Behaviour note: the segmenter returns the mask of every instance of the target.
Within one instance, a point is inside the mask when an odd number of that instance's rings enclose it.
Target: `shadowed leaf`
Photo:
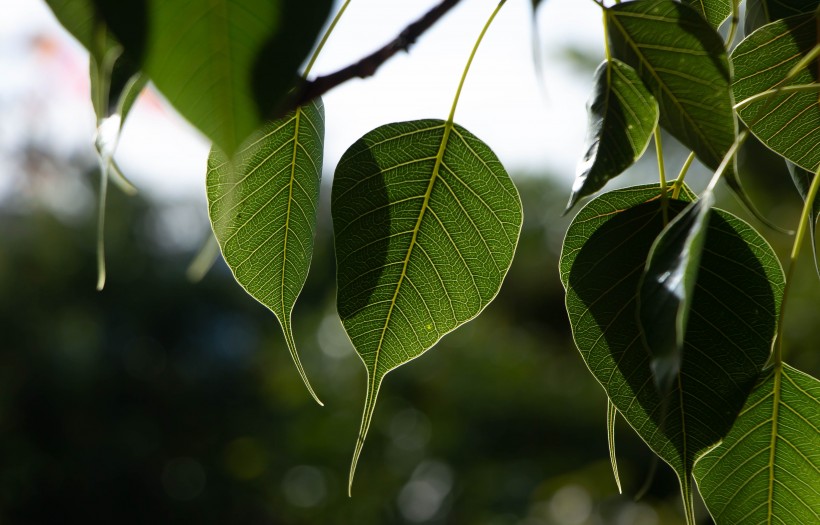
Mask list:
[[[700,13],[709,23],[713,27],[717,29],[731,16],[733,7],[732,0],[683,0],[683,3],[689,6]]]

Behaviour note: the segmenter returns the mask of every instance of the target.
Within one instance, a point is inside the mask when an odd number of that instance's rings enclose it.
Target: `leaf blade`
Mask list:
[[[281,325],[287,346],[299,374],[312,397],[321,405],[308,380],[297,353],[291,327],[292,310],[306,280],[312,256],[322,164],[324,133],[324,109],[321,100],[316,100],[281,119],[270,123],[253,136],[231,160],[215,146],[208,159],[207,189],[210,221],[222,253],[237,281],[250,295],[273,312]]]
[[[683,0],[683,3],[697,11],[708,21],[711,26],[717,29],[732,15],[733,7],[732,0]]]

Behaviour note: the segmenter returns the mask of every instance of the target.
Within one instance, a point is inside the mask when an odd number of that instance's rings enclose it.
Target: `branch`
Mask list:
[[[418,38],[459,2],[459,0],[443,0],[417,20],[409,25],[394,39],[373,53],[348,66],[333,73],[318,77],[311,81],[304,80],[293,95],[288,101],[284,113],[303,105],[327,92],[331,89],[353,78],[366,78],[375,74],[379,67],[399,51],[407,51],[411,45],[415,43]]]

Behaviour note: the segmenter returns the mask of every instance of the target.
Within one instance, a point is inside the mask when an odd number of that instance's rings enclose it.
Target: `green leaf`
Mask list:
[[[694,468],[694,476],[707,507],[718,525],[753,524],[799,524],[820,523],[820,457],[818,443],[820,432],[820,381],[787,365],[767,370],[752,392],[731,430],[720,445],[711,450],[697,461]]]
[[[566,291],[566,304],[574,339],[586,363],[620,413],[657,455],[675,469],[691,510],[691,468],[696,458],[726,435],[769,356],[785,281],[777,258],[764,239],[746,223],[726,212],[713,210],[710,217],[685,337],[681,370],[674,388],[667,396],[660,393],[653,382],[649,356],[642,343],[637,310],[638,285],[651,247],[664,226],[658,185],[612,191],[593,200],[580,211],[568,229],[560,261],[561,279]],[[687,203],[670,199],[669,212],[672,217],[684,209]]]
[[[175,108],[228,155],[232,155],[244,140],[274,116],[285,95],[297,79],[298,68],[308,53],[329,13],[332,1],[270,0],[216,0],[212,2],[193,0],[146,0],[127,2],[116,0],[92,0],[100,15],[125,48],[126,53],[138,64]]]
[[[644,0],[617,4],[606,10],[608,32],[613,55],[633,67],[656,98],[660,108],[660,125],[695,153],[706,166],[715,170],[735,140],[737,132],[730,87],[731,73],[722,38],[695,10],[671,0]]]
[[[649,143],[658,121],[658,104],[654,97],[646,88],[633,68],[616,59],[601,63],[595,73],[595,87],[588,103],[589,118],[584,158],[579,163],[567,210],[571,209],[579,199],[595,192],[634,163],[644,152]]]
[[[807,14],[776,21],[757,30],[741,42],[733,52],[732,57],[735,69],[734,95],[739,102],[755,95],[783,86],[812,84],[818,82],[818,72],[816,67],[807,67],[795,75],[790,82],[783,83],[792,68],[818,44],[818,23],[816,14]],[[816,92],[788,92],[767,97],[742,107],[738,112],[739,116],[760,141],[775,152],[801,167],[812,172],[820,165],[820,143],[817,139],[820,128],[820,106]]]
[[[709,219],[714,198],[713,192],[707,190],[701,198],[687,206],[661,233],[652,245],[639,287],[638,307],[641,333],[650,354],[650,366],[655,384],[662,394],[668,393],[677,379],[683,359],[684,339],[699,269]]]
[[[810,13],[817,9],[820,4],[820,0],[746,0],[746,11],[744,29],[746,35],[750,34],[757,29],[773,21],[804,13]]]
[[[498,159],[488,146],[462,127],[442,120],[422,120],[384,125],[368,133],[352,145],[341,158],[335,174],[331,200],[337,261],[338,309],[345,330],[367,369],[367,391],[363,417],[350,472],[351,483],[383,378],[390,371],[424,353],[444,336],[479,314],[496,295],[513,258],[522,223],[522,208],[518,192]]]
[[[710,25],[716,29],[720,27],[731,15],[733,9],[732,0],[683,0],[684,3],[698,12],[708,21]]]
[[[798,191],[805,203],[808,196],[810,187],[815,174],[807,171],[787,161],[788,169]],[[820,261],[818,258],[816,229],[817,222],[820,217],[820,196],[815,196],[809,215],[809,233],[811,238],[812,250],[814,258],[815,266],[818,276],[820,276]]]
[[[239,284],[253,297],[272,311],[281,324],[287,345],[298,371],[311,395],[321,404],[308,381],[297,354],[291,326],[292,310],[307,277],[312,255],[322,165],[324,133],[324,109],[321,100],[316,100],[281,119],[268,124],[248,140],[231,160],[215,146],[208,159],[207,192],[211,224],[223,255]]]

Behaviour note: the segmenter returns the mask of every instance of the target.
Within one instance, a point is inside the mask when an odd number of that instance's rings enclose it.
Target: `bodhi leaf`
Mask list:
[[[655,384],[663,395],[668,393],[677,379],[683,358],[684,339],[701,258],[710,212],[714,199],[712,191],[707,190],[701,198],[688,206],[661,232],[652,245],[639,287],[638,306],[641,333],[650,355],[650,366]]]
[[[664,226],[658,186],[654,185],[611,191],[591,201],[580,211],[568,229],[560,261],[561,279],[566,291],[566,305],[576,345],[590,370],[621,414],[656,454],[673,468],[680,479],[686,507],[691,510],[691,469],[696,458],[726,435],[769,356],[785,279],[776,256],[764,239],[742,220],[722,211],[711,210],[685,337],[681,370],[671,392],[662,395],[653,382],[649,356],[642,343],[637,310],[638,288],[651,246]],[[668,209],[671,218],[684,209],[687,203],[670,199]]]
[[[585,153],[578,166],[567,210],[571,209],[579,199],[595,192],[604,186],[607,181],[621,173],[635,162],[645,152],[658,121],[658,104],[654,97],[646,88],[633,68],[616,59],[601,63],[595,73],[595,87],[587,106],[589,114]]]
[[[731,15],[733,10],[732,0],[683,0],[683,3],[697,11],[708,21],[710,25],[716,29],[720,27]]]
[[[746,0],[746,11],[744,27],[745,34],[748,35],[757,29],[773,21],[804,13],[809,13],[814,11],[820,5],[820,1],[816,0]]]
[[[307,277],[312,255],[322,164],[324,132],[324,109],[321,100],[315,100],[279,120],[270,123],[253,135],[231,160],[215,146],[208,159],[207,192],[211,224],[223,255],[239,284],[253,297],[272,311],[281,324],[287,345],[298,371],[311,395],[321,404],[311,387],[298,357],[291,327],[291,312]]]
[[[784,81],[794,66],[818,44],[818,16],[812,13],[779,20],[760,28],[741,42],[732,54],[735,70],[734,95],[739,102],[770,90],[789,86],[814,84],[818,82],[818,70],[816,64],[804,68],[788,82]],[[760,141],[775,152],[797,165],[812,172],[820,165],[820,108],[817,92],[793,92],[774,94],[746,105],[738,110],[739,116]]]
[[[706,505],[717,525],[757,524],[799,524],[820,523],[820,457],[818,443],[820,432],[820,381],[783,363],[767,371],[753,390],[730,431],[721,444],[700,458],[694,466],[694,476]]]
[[[125,52],[136,62],[177,110],[228,155],[232,155],[243,141],[269,119],[275,117],[278,106],[297,78],[297,69],[309,51],[330,10],[331,0],[304,1],[298,0],[216,0],[208,3],[195,0],[86,0],[92,2],[100,15],[125,48]]]
[[[685,5],[669,0],[644,0],[617,4],[605,10],[609,37],[613,55],[633,67],[658,101],[660,112],[660,125],[687,147],[708,167],[716,169],[734,141],[737,133],[730,87],[731,70],[721,37],[698,12]]]
[[[479,314],[495,297],[512,260],[522,225],[522,206],[515,186],[490,148],[465,129],[447,120],[421,120],[384,125],[364,135],[348,149],[339,162],[334,178],[331,202],[335,239],[338,289],[337,306],[344,328],[367,369],[366,402],[350,472],[350,484],[371,421],[380,384],[388,372],[424,353],[445,335]]]

